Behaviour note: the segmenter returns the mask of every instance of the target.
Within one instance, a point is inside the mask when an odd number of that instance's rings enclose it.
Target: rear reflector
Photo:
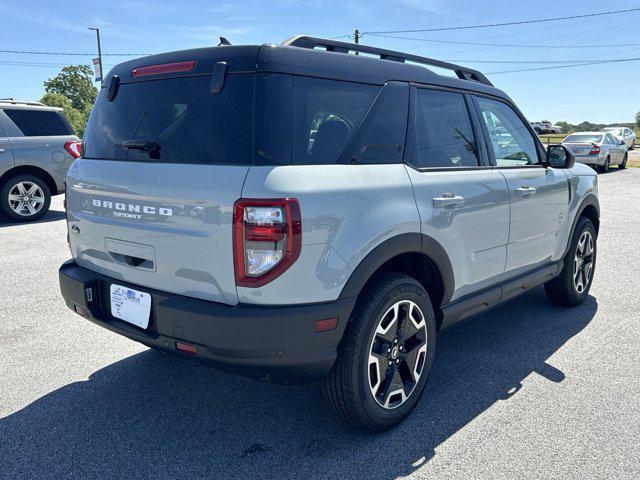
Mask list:
[[[337,326],[338,321],[338,317],[332,317],[334,318],[325,319],[316,321],[315,328],[316,332],[321,332],[325,331],[334,330]]]
[[[196,65],[196,61],[188,61],[184,62],[180,62],[147,66],[134,68],[131,73],[132,77],[138,77],[171,73],[186,72],[192,71]]]
[[[191,355],[195,355],[196,353],[196,347],[193,345],[188,344],[181,342],[175,342],[176,349],[181,352],[186,353]]]

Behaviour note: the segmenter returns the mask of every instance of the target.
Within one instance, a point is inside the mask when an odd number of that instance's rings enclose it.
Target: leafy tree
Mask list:
[[[635,121],[638,128],[639,130],[640,128],[640,111],[636,113],[635,117]]]
[[[85,65],[71,65],[63,68],[59,74],[44,83],[46,93],[61,94],[68,98],[75,109],[81,111],[85,109],[87,105],[92,106],[98,93],[98,89],[94,86],[92,72],[91,68]]]

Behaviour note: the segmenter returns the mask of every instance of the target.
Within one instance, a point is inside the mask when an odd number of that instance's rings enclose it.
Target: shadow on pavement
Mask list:
[[[6,218],[0,213],[0,228],[13,226],[30,225],[52,222],[65,219],[65,212],[56,210],[49,210],[42,218],[36,221],[26,222],[14,222]]]
[[[565,309],[550,304],[541,288],[438,337],[436,360],[427,389],[415,412],[395,430],[377,435],[352,429],[335,420],[321,399],[319,385],[278,386],[229,374],[148,350],[110,365],[94,373],[89,380],[70,384],[50,393],[0,421],[0,453],[4,478],[285,478],[394,478],[407,475],[435,456],[435,448],[498,401],[517,395],[523,379],[534,372],[553,382],[563,382],[564,374],[545,361],[590,322],[597,310],[596,298],[590,297],[579,308]]]

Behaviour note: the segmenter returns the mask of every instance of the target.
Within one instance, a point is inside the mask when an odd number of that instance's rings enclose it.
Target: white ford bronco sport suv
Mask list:
[[[351,424],[379,431],[394,426],[411,412],[423,393],[434,358],[437,333],[543,283],[552,301],[567,306],[580,304],[588,294],[594,271],[599,218],[596,174],[588,167],[574,163],[573,154],[558,144],[545,149],[514,103],[477,71],[431,59],[370,47],[299,35],[279,45],[213,47],[162,54],[122,63],[110,70],[85,130],[83,156],[74,162],[67,177],[68,240],[73,259],[60,266],[60,289],[69,308],[92,322],[151,347],[235,371],[283,382],[323,379],[325,396],[333,410]],[[450,69],[458,78],[437,75],[428,66]]]

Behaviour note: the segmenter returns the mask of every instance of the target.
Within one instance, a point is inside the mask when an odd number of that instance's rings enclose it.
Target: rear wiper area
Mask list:
[[[126,140],[121,143],[116,145],[119,147],[139,150],[147,152],[157,150],[159,149],[159,145],[155,141],[135,140]]]

